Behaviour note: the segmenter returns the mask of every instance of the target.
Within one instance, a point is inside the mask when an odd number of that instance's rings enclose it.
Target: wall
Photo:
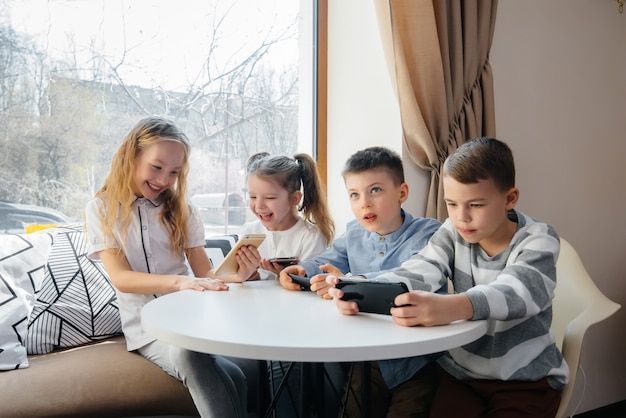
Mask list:
[[[490,59],[494,73],[497,136],[509,143],[514,152],[518,171],[517,180],[521,192],[520,209],[553,225],[578,251],[587,269],[601,291],[624,307],[608,321],[591,329],[583,349],[583,368],[587,383],[584,392],[581,384],[574,396],[582,399],[578,412],[626,399],[626,339],[622,336],[626,328],[626,275],[622,264],[626,251],[626,196],[624,192],[626,144],[626,14],[620,15],[614,0],[534,0],[518,1],[499,1],[495,34]]]
[[[337,225],[338,234],[344,231],[346,222],[353,218],[341,173],[345,161],[353,153],[369,146],[383,145],[403,154],[403,144],[397,100],[390,81],[388,68],[384,57],[373,2],[360,0],[329,0],[328,87],[328,187],[331,209]],[[405,204],[405,208],[415,215],[423,215],[425,211],[425,200],[424,191],[428,186],[428,176],[417,168],[406,164],[405,174],[410,185],[410,201]]]
[[[626,108],[626,49],[622,44],[626,38],[626,14],[619,15],[614,0],[502,0],[499,4],[497,25],[491,56],[495,80],[497,134],[510,144],[516,157],[521,198],[520,209],[555,226],[558,232],[576,247],[595,282],[604,293],[625,307],[607,322],[592,328],[583,348],[583,368],[586,379],[584,391],[581,382],[574,397],[581,399],[577,413],[626,399],[626,338],[626,294],[625,275],[619,263],[626,254],[626,194],[622,183],[626,178],[626,118],[623,113]],[[384,58],[372,1],[359,0],[329,0],[329,189],[331,209],[341,232],[346,221],[352,218],[340,173],[344,161],[352,153],[367,146],[383,144],[400,152],[402,148],[400,121]],[[407,164],[412,198],[406,208],[416,215],[422,215],[427,174]]]
[[[340,173],[347,158],[355,152],[369,146],[384,145],[401,153],[401,132],[398,105],[392,89],[384,58],[373,5],[362,0],[329,0],[328,83],[328,190],[331,207],[337,226],[338,232],[343,232],[346,222],[353,218],[343,180]]]

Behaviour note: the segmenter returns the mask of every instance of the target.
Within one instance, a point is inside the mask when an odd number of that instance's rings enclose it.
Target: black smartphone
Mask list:
[[[301,286],[301,290],[307,291],[311,290],[310,286],[311,286],[310,282],[310,278],[293,274],[289,274],[289,275],[293,281]]]
[[[277,258],[272,258],[268,260],[273,263],[277,263],[284,267],[290,266],[298,263],[299,259],[298,257],[275,257]]]
[[[341,289],[344,293],[342,300],[353,301],[357,302],[360,312],[365,312],[390,315],[390,307],[396,307],[394,301],[397,295],[408,292],[407,284],[400,282],[381,282],[364,279],[339,278],[340,282],[335,285],[336,288]]]

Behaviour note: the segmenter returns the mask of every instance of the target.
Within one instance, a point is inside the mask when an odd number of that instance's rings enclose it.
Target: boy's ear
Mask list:
[[[513,187],[507,192],[506,197],[506,207],[507,211],[513,209],[517,203],[519,199],[519,189],[515,187]]]
[[[407,183],[402,183],[399,187],[400,199],[400,203],[404,203],[407,199],[409,194],[409,187]]]

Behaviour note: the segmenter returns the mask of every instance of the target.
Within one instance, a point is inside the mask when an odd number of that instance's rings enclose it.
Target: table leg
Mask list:
[[[311,367],[311,363],[303,362],[301,363],[300,400],[300,409],[301,417],[306,418],[310,417],[310,408],[311,390],[310,385]]]
[[[314,410],[315,415],[319,417],[326,417],[326,394],[325,387],[326,389],[325,376],[325,368],[324,363],[314,363],[312,366],[313,379],[312,377],[313,384],[313,388],[311,390],[315,397],[313,402]]]
[[[343,406],[344,402],[334,386],[331,377],[327,374],[324,363],[296,362],[291,361],[276,389],[272,389],[273,376],[265,369],[258,374],[262,375],[265,374],[266,382],[261,382],[259,387],[267,389],[262,393],[266,396],[258,398],[264,402],[259,402],[259,411],[264,411],[264,417],[276,416],[276,405],[279,398],[288,385],[288,379],[296,365],[300,365],[300,382],[299,403],[297,406],[299,417],[309,417],[313,415],[318,417],[322,417],[326,416],[326,379],[328,379],[328,386],[333,389],[334,395],[339,397],[339,406]],[[263,363],[260,360],[260,369]]]
[[[347,373],[345,390],[341,400],[339,415],[341,417],[345,417],[350,396],[354,396],[356,404],[361,413],[361,417],[366,418],[370,418],[371,414],[371,361],[361,361],[361,374],[360,378],[361,382],[360,399],[356,398],[357,394],[352,388],[351,382],[353,377],[354,369],[354,363],[351,364]]]
[[[370,407],[371,385],[371,361],[361,361],[361,386],[362,384],[361,393],[361,404],[362,418],[370,418]]]
[[[283,376],[278,386],[272,395],[274,377],[272,372],[268,377],[266,384],[268,388],[267,390],[269,402],[265,408],[260,411],[265,411],[264,417],[269,418],[271,415],[276,416],[276,405],[283,391],[286,389],[289,391],[288,384],[288,380],[291,374],[298,363],[294,362],[290,362],[287,370],[283,372]],[[269,384],[270,379],[273,383]]]
[[[267,367],[267,362],[264,360],[257,360],[258,374],[258,387],[257,406],[257,410],[260,414],[264,411],[268,411],[270,397],[270,393],[269,378]]]

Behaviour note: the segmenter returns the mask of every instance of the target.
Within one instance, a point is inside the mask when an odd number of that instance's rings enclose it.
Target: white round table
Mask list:
[[[161,340],[190,350],[250,359],[307,362],[366,361],[414,356],[442,351],[468,343],[482,336],[487,330],[486,321],[458,321],[449,325],[432,327],[405,327],[395,324],[390,316],[362,313],[352,316],[341,315],[332,301],[322,299],[312,292],[286,291],[275,280],[229,284],[229,291],[182,291],[160,297],[148,303],[142,310],[142,324],[146,331]]]

